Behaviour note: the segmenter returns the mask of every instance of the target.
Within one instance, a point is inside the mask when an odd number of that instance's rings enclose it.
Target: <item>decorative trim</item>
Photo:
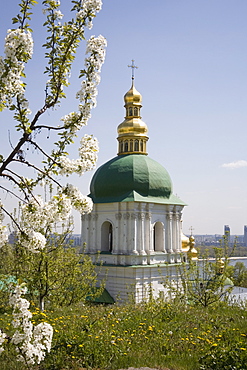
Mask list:
[[[117,220],[121,220],[122,218],[122,213],[118,212],[120,213],[116,213],[115,216]]]

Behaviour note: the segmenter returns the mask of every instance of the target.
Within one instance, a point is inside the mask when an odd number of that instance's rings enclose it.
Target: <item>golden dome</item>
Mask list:
[[[223,259],[221,257],[216,263],[217,268],[217,272],[221,274],[223,274],[225,266],[225,263]]]
[[[189,239],[181,230],[181,240],[182,248],[182,252],[188,252],[189,250]]]
[[[124,135],[125,136],[138,136],[138,137],[142,136],[146,136],[148,132],[148,130],[147,126],[141,119],[132,117],[134,118],[127,119],[129,118],[127,118],[119,125],[117,130],[118,132],[118,136],[120,137]]]
[[[132,85],[130,89],[124,96],[125,106],[128,104],[142,105],[141,104],[142,100],[142,96],[136,89],[134,85],[134,81],[132,81]]]
[[[198,252],[195,247],[195,238],[191,235],[189,238],[189,250],[187,254],[188,254],[188,258],[193,261],[199,260],[198,259]]]

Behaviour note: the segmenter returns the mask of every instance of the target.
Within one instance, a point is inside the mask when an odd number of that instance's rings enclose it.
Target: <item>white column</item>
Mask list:
[[[84,248],[84,243],[88,242],[87,241],[86,236],[86,217],[85,215],[81,215],[81,247]],[[89,252],[90,251],[88,247],[87,248],[87,252]]]
[[[172,228],[172,212],[169,211],[167,214],[167,231],[166,235],[167,245],[167,249],[168,253],[173,253],[173,242],[172,235],[173,237]]]
[[[114,239],[115,241],[113,251],[112,253],[114,254],[118,254],[121,253],[122,239],[122,214],[123,213],[119,212],[115,214],[116,222],[116,226],[114,231],[115,236]]]
[[[164,225],[163,227],[163,246],[162,251],[165,253],[167,253],[166,238],[166,230]]]
[[[145,214],[144,212],[140,212],[138,215],[139,221],[139,238],[140,242],[139,247],[139,252],[141,255],[145,255],[146,254],[145,252],[144,235],[145,237],[144,230],[144,226]]]
[[[92,252],[95,252],[95,247],[92,243],[93,236],[92,225],[92,215],[90,214],[89,213],[86,217],[88,221],[88,225],[87,236],[88,234],[87,241],[88,239],[87,243],[89,247]]]
[[[127,231],[127,224],[129,216],[129,213],[127,212],[126,211],[123,215],[123,240],[122,249],[122,253],[126,254],[128,252],[128,248],[127,239],[128,238]]]
[[[91,232],[91,244],[94,250],[98,250],[96,242],[96,237],[97,223],[98,215],[97,213],[93,213],[92,215]]]
[[[181,221],[181,213],[177,210],[176,209],[175,218],[175,222],[176,238],[176,252],[179,253],[181,252],[181,225],[180,227]]]
[[[153,241],[151,238],[152,234],[151,225],[151,214],[150,212],[146,212],[145,217],[145,237],[144,241],[145,245],[145,251],[148,255],[149,253],[154,251],[153,246]]]
[[[132,250],[131,235],[131,227],[130,223],[131,217],[130,212],[126,212],[125,216],[126,224],[126,228],[125,249],[125,254],[130,254]]]
[[[177,236],[176,219],[176,211],[174,211],[172,215],[172,230],[173,246],[173,252],[176,252],[177,250]]]
[[[137,229],[137,217],[136,213],[132,213],[131,216],[131,241],[130,245],[131,245],[130,253],[133,254],[138,254],[137,249],[137,240],[138,236]]]

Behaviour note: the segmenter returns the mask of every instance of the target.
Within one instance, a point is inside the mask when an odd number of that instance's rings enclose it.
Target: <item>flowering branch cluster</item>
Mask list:
[[[60,190],[57,195],[53,196],[50,201],[44,203],[42,197],[38,196],[34,197],[26,204],[22,205],[21,210],[21,216],[20,229],[17,235],[21,245],[34,252],[41,250],[46,246],[46,236],[49,231],[51,231],[53,225],[59,222],[67,220],[71,214],[72,206],[81,213],[90,213],[93,205],[91,198],[82,195],[77,187],[68,184]]]
[[[5,58],[0,57],[0,111],[7,107],[11,107],[13,103],[13,98],[16,97],[20,104],[23,103],[24,113],[28,114],[31,111],[26,110],[27,102],[23,95],[25,90],[25,85],[23,81],[21,81],[21,77],[25,77],[24,71],[25,65],[32,57],[33,53],[33,41],[28,22],[26,21],[30,19],[31,14],[30,9],[36,2],[35,0],[22,0],[20,4],[20,13],[17,17],[13,18],[13,23],[19,23],[19,28],[17,29],[8,30],[5,40]]]
[[[25,362],[27,365],[38,364],[45,358],[46,352],[50,352],[53,334],[53,329],[51,325],[45,322],[43,322],[35,326],[31,323],[32,314],[28,309],[30,304],[29,301],[21,297],[28,290],[22,285],[17,285],[14,290],[10,294],[9,303],[13,310],[12,317],[13,315],[12,325],[15,331],[11,338],[1,331],[0,334],[0,353],[4,351],[4,345],[9,344],[14,344],[18,353],[17,358],[18,361]]]
[[[96,154],[98,151],[98,145],[96,140],[86,135],[81,141],[81,147],[79,150],[80,157],[77,161],[72,161],[63,153],[61,151],[64,142],[71,142],[77,131],[87,124],[88,120],[91,116],[90,110],[96,106],[97,86],[100,81],[100,71],[105,58],[105,53],[106,41],[104,37],[100,35],[97,39],[92,35],[87,44],[87,49],[86,51],[89,56],[85,62],[86,69],[82,70],[80,76],[85,76],[86,78],[82,81],[80,90],[78,91],[76,96],[79,100],[79,112],[72,112],[60,119],[64,124],[64,131],[60,135],[61,139],[57,144],[59,149],[52,154],[55,163],[59,157],[60,171],[61,174],[70,174],[74,172],[81,174],[94,168],[97,159]],[[87,156],[86,160],[81,157],[87,152]],[[85,153],[85,143],[87,148]],[[52,163],[48,160],[49,165]],[[89,154],[89,150],[91,151],[91,155]]]
[[[0,110],[4,109],[5,107],[9,107],[12,103],[12,98],[24,93],[24,84],[21,80],[21,76],[23,75],[24,67],[25,63],[32,57],[33,49],[33,40],[30,31],[26,31],[22,29],[18,29],[14,30],[9,30],[5,40],[5,58],[0,57]]]
[[[89,171],[95,168],[96,163],[97,159],[98,147],[98,140],[89,135],[85,135],[80,142],[81,145],[79,149],[79,158],[75,160],[71,160],[66,156],[60,156],[59,160],[60,164],[60,171],[59,169],[60,174],[68,176],[69,174],[76,173],[80,175],[84,174],[84,172]]]
[[[27,86],[21,81],[21,77],[24,73],[24,64],[32,58],[33,48],[32,31],[28,23],[31,14],[30,10],[35,4],[36,0],[21,0],[20,7],[20,14],[13,18],[13,23],[18,23],[20,27],[9,31],[5,41],[5,59],[0,59],[0,102],[2,108],[8,108],[14,112],[14,119],[18,122],[16,127],[22,134],[20,139],[7,158],[0,155],[0,177],[4,177],[18,189],[25,202],[22,208],[21,223],[13,218],[14,223],[17,224],[19,241],[30,250],[36,251],[42,249],[46,242],[44,234],[50,225],[58,221],[64,221],[70,214],[72,206],[84,213],[91,211],[92,207],[91,199],[82,195],[79,191],[70,185],[63,188],[55,176],[60,175],[68,176],[74,173],[81,174],[94,168],[96,164],[98,149],[98,141],[90,135],[84,135],[80,142],[79,159],[69,159],[67,147],[72,143],[79,130],[86,125],[91,115],[91,109],[96,106],[97,86],[100,81],[101,68],[105,58],[106,41],[103,36],[96,37],[92,36],[87,42],[86,51],[85,68],[80,71],[81,87],[75,96],[79,101],[78,111],[72,112],[61,118],[60,124],[56,126],[38,124],[41,116],[50,108],[58,104],[65,95],[63,90],[68,84],[73,60],[80,41],[84,40],[84,31],[85,27],[91,28],[93,19],[102,6],[102,0],[74,0],[72,10],[75,14],[74,18],[62,24],[63,15],[60,9],[60,0],[44,0],[43,2],[48,36],[45,44],[47,64],[45,72],[48,76],[44,106],[29,120],[26,115],[31,114],[25,94]],[[56,184],[59,189],[57,194],[49,202],[43,203],[41,199],[34,195],[34,187],[43,182]],[[51,130],[58,133],[58,139],[50,153],[46,152],[38,141],[38,134],[42,129]],[[27,150],[29,145],[42,154],[43,166],[36,165],[29,160]],[[29,179],[18,174],[18,167],[11,168],[12,163],[34,169],[37,177]],[[0,247],[7,241],[2,224],[0,219]],[[1,187],[5,191],[20,197],[7,187]],[[37,224],[42,218],[42,226]],[[2,210],[9,214],[2,205]]]

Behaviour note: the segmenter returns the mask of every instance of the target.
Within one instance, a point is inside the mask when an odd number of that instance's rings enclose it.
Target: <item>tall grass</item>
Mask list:
[[[42,365],[33,369],[47,370],[70,369],[119,369],[146,366],[150,367],[169,368],[175,370],[220,369],[235,370],[247,370],[247,315],[245,307],[231,306],[221,302],[211,307],[187,306],[178,302],[152,301],[136,305],[132,304],[127,305],[99,306],[92,305],[78,306],[71,309],[62,309],[51,312],[42,312],[33,307],[33,317],[35,324],[45,319],[54,327],[54,336],[52,348]],[[3,352],[0,358],[2,370],[22,370],[21,364],[15,363],[14,354]],[[6,331],[11,317],[5,314],[0,316],[0,326]]]

